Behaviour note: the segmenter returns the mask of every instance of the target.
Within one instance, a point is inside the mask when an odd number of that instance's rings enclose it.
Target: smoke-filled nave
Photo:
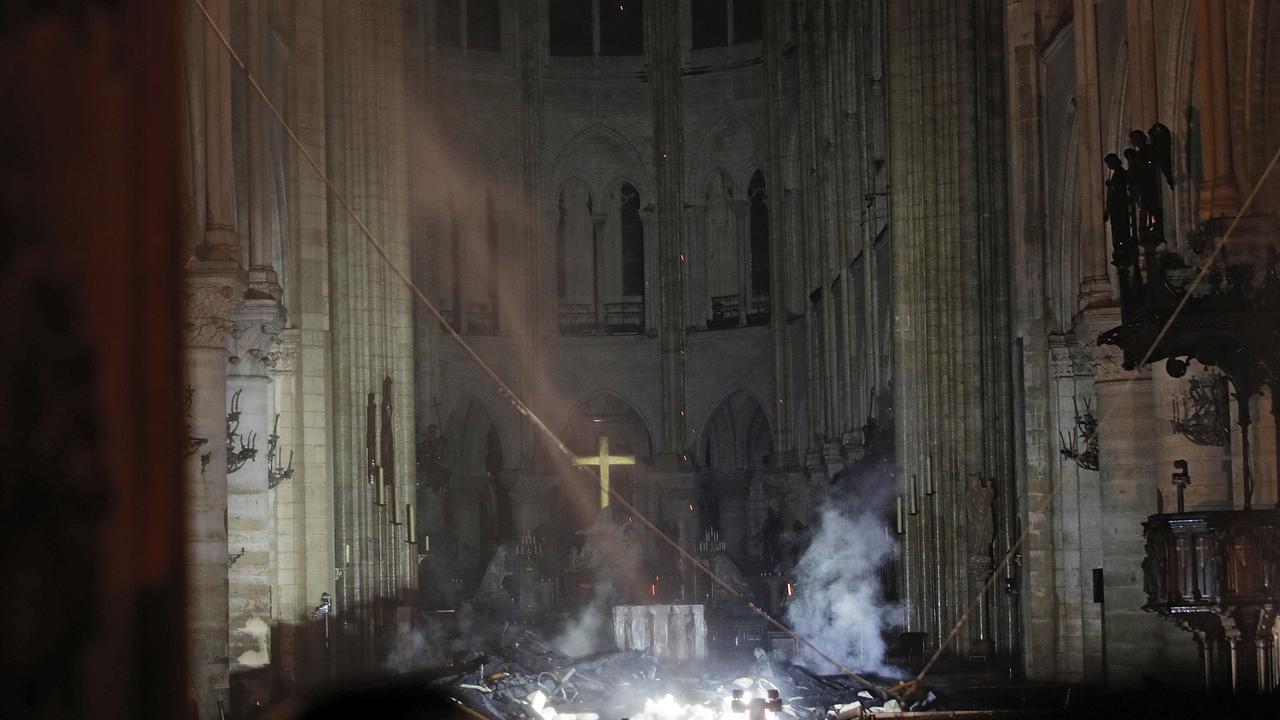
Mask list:
[[[0,73],[0,93],[22,110],[0,120],[0,221],[13,246],[0,260],[18,322],[3,383],[18,491],[1,504],[12,627],[0,708],[24,717],[320,718],[347,711],[536,720],[852,718],[869,714],[1226,712],[1275,702],[1280,681],[1280,487],[1277,323],[1280,319],[1280,2],[1205,0],[323,0],[113,0],[0,11],[20,74]]]

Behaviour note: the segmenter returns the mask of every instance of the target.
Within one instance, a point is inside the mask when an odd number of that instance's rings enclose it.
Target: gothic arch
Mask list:
[[[651,183],[647,182],[648,168],[636,146],[615,129],[601,123],[594,123],[582,129],[569,138],[555,155],[551,165],[552,187],[559,188],[571,177],[579,177],[593,190],[593,196],[601,196],[614,178],[621,176],[646,179],[632,181],[642,196],[652,196]]]
[[[739,176],[735,185],[737,188],[743,188],[743,199],[747,199],[745,194],[746,188],[750,187],[756,173],[760,173],[761,177],[767,182],[769,177],[768,171],[763,164],[758,163],[754,163],[747,166]]]
[[[764,465],[768,456],[772,451],[772,435],[769,420],[763,406],[749,390],[735,389],[721,398],[708,415],[703,425],[698,459],[707,468],[724,471],[747,470]]]
[[[445,419],[442,431],[450,447],[449,467],[455,478],[466,478],[480,476],[487,472],[497,472],[507,468],[515,458],[507,449],[512,447],[488,406],[479,400],[471,397],[464,397],[455,402]]]
[[[716,168],[729,168],[729,177],[741,177],[748,167],[753,167],[763,155],[763,149],[759,139],[761,135],[749,120],[739,115],[728,115],[712,123],[696,141],[685,181],[692,187]]]
[[[455,570],[478,578],[488,560],[502,542],[509,540],[512,527],[512,509],[504,470],[514,464],[514,445],[505,438],[496,416],[485,403],[472,397],[463,397],[456,402],[445,419],[444,436],[449,445],[450,456],[446,465],[449,469],[448,493],[443,496],[443,509],[450,529],[444,547],[454,556]]]
[[[585,395],[575,405],[563,422],[560,437],[568,448],[576,454],[594,454],[600,434],[609,434],[612,452],[635,454],[639,458],[653,457],[652,435],[645,420],[633,404],[615,392],[605,389],[598,389]]]

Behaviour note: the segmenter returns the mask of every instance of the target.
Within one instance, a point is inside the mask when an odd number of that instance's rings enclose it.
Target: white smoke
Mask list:
[[[606,599],[597,594],[579,616],[568,621],[560,634],[552,640],[553,646],[570,658],[576,658],[591,654],[601,649],[601,632],[605,619]]]
[[[868,503],[852,510],[831,505],[823,508],[812,542],[796,564],[796,595],[786,611],[787,619],[794,630],[829,656],[856,671],[895,674],[884,662],[885,646],[882,633],[901,612],[896,605],[886,600],[880,586],[880,569],[897,554],[897,545],[888,530],[884,515],[876,503]],[[831,664],[802,646],[797,661],[817,672],[830,673],[835,671]]]
[[[427,621],[408,631],[396,634],[384,664],[386,670],[398,673],[406,673],[445,665],[449,656],[450,644],[447,637],[448,629],[441,623]]]

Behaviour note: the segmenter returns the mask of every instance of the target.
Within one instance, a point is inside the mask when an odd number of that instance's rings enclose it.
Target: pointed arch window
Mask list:
[[[645,330],[645,257],[644,234],[639,193],[631,183],[623,182],[618,189],[616,212],[617,230],[610,234],[603,259],[606,268],[601,279],[605,330],[608,334],[636,334]]]
[[[621,188],[622,287],[623,296],[644,296],[644,229],[640,214],[640,198],[637,190],[629,183],[624,183]]]

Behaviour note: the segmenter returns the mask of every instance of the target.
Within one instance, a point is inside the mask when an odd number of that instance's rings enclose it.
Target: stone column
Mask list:
[[[783,167],[785,148],[784,106],[785,100],[782,90],[782,54],[787,24],[785,3],[781,0],[764,0],[763,11],[765,15],[762,45],[766,123],[766,187],[771,197],[779,200],[770,203],[769,222],[770,270],[770,325],[773,348],[775,398],[772,402],[773,407],[772,420],[774,455],[783,464],[795,463],[796,453],[793,437],[790,330],[787,320],[789,312],[787,299],[790,292],[788,266],[790,259],[788,251],[792,246],[786,209],[790,203],[782,201],[784,197]]]
[[[541,335],[559,335],[560,305],[561,301],[555,283],[534,282],[530,284],[531,302],[537,302],[530,312],[537,318]],[[538,261],[533,270],[547,274],[543,277],[557,278],[560,271],[556,261],[556,244],[558,240],[560,213],[557,207],[548,208],[544,207],[538,211],[539,223],[535,229],[534,234],[543,239],[551,249],[548,253],[537,252],[534,256]]]
[[[249,253],[248,282],[251,290],[264,297],[279,298],[281,293],[277,272],[274,266],[274,250],[278,241],[272,215],[275,209],[275,184],[269,139],[269,126],[276,121],[255,93],[250,91],[245,111],[247,115],[248,166]],[[265,45],[270,41],[266,25],[266,9],[250,6],[247,11],[249,67],[256,68],[262,83],[270,82],[264,74],[279,72],[278,68],[269,67]]]
[[[594,298],[597,321],[603,333],[605,318],[604,303],[611,297],[608,293],[612,283],[608,282],[607,268],[605,264],[605,247],[604,230],[607,224],[608,215],[603,213],[593,213],[592,219],[594,270]]]
[[[238,262],[240,255],[240,243],[236,229],[235,182],[232,140],[231,60],[221,42],[208,23],[201,23],[204,30],[204,83],[205,197],[203,201],[205,212],[204,242],[200,253],[205,259],[226,262]],[[205,5],[214,22],[225,32],[231,32],[231,14],[228,0],[209,0]]]
[[[710,316],[710,294],[708,290],[707,239],[704,228],[705,206],[701,204],[686,204],[683,215],[687,242],[683,264],[684,280],[688,299],[687,318],[688,327],[704,328],[706,319]]]
[[[658,248],[653,236],[656,226],[654,212],[649,209],[642,209],[639,213],[642,225],[644,262],[644,329],[648,331],[657,327],[659,319],[658,307],[659,287]],[[682,259],[677,270],[680,275],[680,285],[687,288],[686,261]],[[681,257],[688,257],[683,252]]]
[[[1104,579],[1104,652],[1107,684],[1120,687],[1136,687],[1152,666],[1160,666],[1164,631],[1161,618],[1141,611],[1146,601],[1142,567],[1145,551],[1141,523],[1152,511],[1155,478],[1151,460],[1156,450],[1152,429],[1154,413],[1149,369],[1123,370],[1121,352],[1116,347],[1091,344],[1086,347],[1094,377],[1099,443],[1099,468],[1102,499],[1102,563]],[[1096,337],[1096,330],[1119,324],[1119,309],[1109,308],[1086,319],[1090,337]]]
[[[271,606],[270,542],[273,526],[269,509],[266,444],[272,429],[275,412],[274,392],[269,374],[269,356],[283,327],[282,313],[277,303],[269,299],[245,300],[233,316],[236,330],[228,360],[227,399],[229,411],[240,413],[232,428],[240,436],[229,441],[227,450],[234,452],[250,446],[254,451],[253,456],[239,465],[229,460],[227,484],[227,552],[232,561],[228,570],[229,593],[228,610],[230,629],[229,647],[232,671],[261,667],[269,662]]]
[[[1231,98],[1228,85],[1227,72],[1226,26],[1224,0],[1196,0],[1195,9],[1196,53],[1196,103],[1199,114],[1203,177],[1200,187],[1199,218],[1203,221],[1222,217],[1231,218],[1238,212],[1240,204],[1233,170],[1230,132]]]
[[[294,478],[283,480],[270,495],[270,515],[275,530],[272,535],[270,566],[272,579],[272,620],[290,622],[300,617],[304,611],[305,567],[304,497],[300,470],[295,467]],[[297,356],[300,344],[300,332],[295,328],[284,330],[267,359],[277,423],[273,420],[272,426],[279,435],[276,446],[275,462],[282,467],[303,462],[300,441],[303,427],[300,414],[296,410],[301,392],[296,382]],[[263,460],[268,448],[262,444]]]
[[[1082,307],[1110,303],[1111,294],[1106,236],[1102,220],[1105,172],[1102,162],[1101,113],[1098,82],[1097,19],[1096,2],[1092,0],[1074,0],[1074,21],[1078,139],[1078,167],[1080,207],[1080,232],[1085,241],[1085,251],[1082,260],[1080,299]]]
[[[1160,107],[1156,68],[1156,42],[1159,37],[1154,24],[1155,15],[1154,0],[1127,0],[1125,5],[1126,13],[1126,39],[1128,46],[1128,75],[1127,79],[1130,127],[1144,130],[1159,119]]]
[[[654,142],[654,161],[657,188],[656,199],[657,266],[662,389],[662,436],[658,452],[672,462],[678,462],[686,443],[685,416],[686,411],[685,368],[686,321],[680,256],[684,251],[682,219],[684,153],[680,72],[682,34],[680,30],[678,0],[653,0],[646,4],[653,96]]]
[[[233,280],[236,265],[229,263],[204,263],[195,271],[188,273],[184,338],[188,385],[192,393],[189,423],[192,440],[201,444],[189,455],[187,493],[188,646],[192,690],[203,717],[213,717],[219,702],[228,703],[228,569],[226,511],[227,504],[226,427],[227,349],[235,329],[230,317],[238,292]]]
[[[1000,555],[1007,546],[1014,494],[1012,400],[1007,193],[1006,133],[1004,111],[1003,3],[988,1],[958,4],[935,0],[904,2],[888,3],[890,114],[895,123],[890,152],[891,221],[893,262],[895,438],[898,488],[909,508],[913,494],[922,496],[931,458],[938,469],[931,488],[937,496],[917,502],[923,511],[907,520],[902,564],[909,630],[926,632],[930,646],[937,647],[959,619],[960,610],[980,591],[969,570],[981,547]],[[1007,652],[1011,641],[1007,621],[994,634],[998,652]],[[965,624],[951,647],[968,648],[975,629]],[[992,617],[1007,618],[1006,597],[994,597]],[[981,512],[978,501],[994,493],[995,512]],[[920,63],[927,54],[938,62]]]

